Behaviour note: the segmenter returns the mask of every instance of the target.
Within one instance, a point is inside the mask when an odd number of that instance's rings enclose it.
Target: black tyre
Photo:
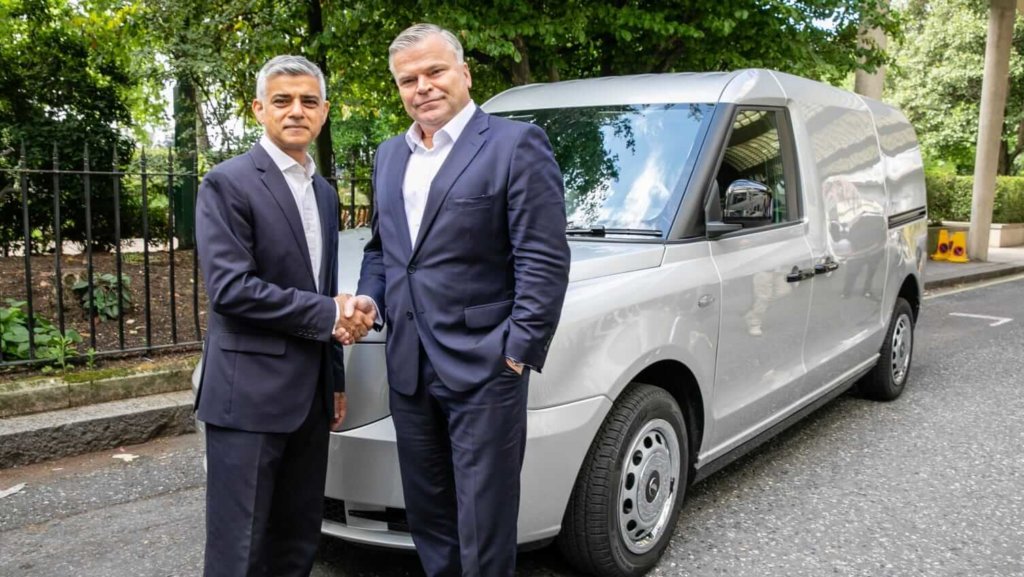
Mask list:
[[[910,371],[913,348],[914,315],[910,305],[904,298],[897,298],[893,312],[877,365],[859,382],[859,390],[862,395],[871,399],[884,401],[893,400],[899,397],[903,391]]]
[[[643,575],[658,561],[668,544],[673,532],[685,494],[689,467],[689,446],[684,417],[673,397],[664,390],[650,385],[634,384],[621,395],[606,418],[587,454],[567,508],[558,540],[560,549],[568,561],[583,572],[603,577],[622,577]]]

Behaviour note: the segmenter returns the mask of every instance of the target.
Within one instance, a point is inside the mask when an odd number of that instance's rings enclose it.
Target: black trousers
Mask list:
[[[329,436],[329,423],[320,394],[316,394],[303,425],[291,433],[258,433],[206,425],[207,474],[205,577],[278,577],[309,576],[320,538]]]
[[[408,522],[423,567],[428,577],[510,577],[514,576],[517,547],[517,524],[520,496],[520,476],[526,441],[526,411],[528,375],[519,376],[509,369],[496,378],[469,392],[458,392],[448,389],[438,378],[425,354],[421,354],[420,378],[413,396],[390,391],[390,404],[397,435],[398,451]]]

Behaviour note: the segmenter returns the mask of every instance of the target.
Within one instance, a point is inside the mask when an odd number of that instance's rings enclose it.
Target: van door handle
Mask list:
[[[786,277],[787,282],[799,282],[808,279],[815,277],[815,271],[812,269],[800,269],[796,266],[794,266],[791,272]]]
[[[815,274],[826,274],[834,271],[840,267],[839,263],[835,262],[831,256],[825,258],[824,262],[815,265],[814,270]]]

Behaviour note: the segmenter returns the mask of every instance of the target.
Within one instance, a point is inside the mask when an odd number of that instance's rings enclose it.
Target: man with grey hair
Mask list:
[[[432,24],[418,24],[402,32],[391,45],[389,63],[406,111],[414,122],[406,133],[384,142],[377,151],[373,181],[376,207],[372,223],[372,236],[365,249],[357,296],[347,302],[346,313],[381,311],[386,312],[389,401],[395,429],[407,519],[422,564],[428,576],[512,577],[515,570],[520,481],[526,438],[526,407],[529,372],[541,370],[558,321],[567,284],[569,261],[562,177],[544,131],[537,126],[488,115],[477,108],[470,98],[471,77],[456,36]]]
[[[329,107],[322,73],[314,64],[299,56],[279,56],[266,63],[257,76],[257,96],[251,108],[266,132],[252,149],[213,168],[204,178],[198,194],[196,217],[197,250],[210,302],[200,387],[196,397],[197,417],[206,424],[207,486],[205,576],[309,576],[320,533],[329,430],[339,427],[345,413],[342,345],[364,335],[373,322],[372,316],[342,316],[346,295],[337,296],[338,195],[316,171],[308,149],[326,120]]]

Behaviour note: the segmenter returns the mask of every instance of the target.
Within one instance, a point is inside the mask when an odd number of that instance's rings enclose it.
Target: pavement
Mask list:
[[[194,430],[190,384],[186,377],[178,376],[180,391],[168,391],[166,383],[148,395],[145,386],[133,385],[131,398],[88,404],[15,416],[0,418],[0,470],[48,460],[145,442],[157,437],[178,435]],[[988,260],[959,263],[929,261],[925,268],[925,291],[931,291],[1024,273],[1024,246],[989,248]]]
[[[990,247],[987,261],[973,261],[965,263],[952,263],[944,261],[929,260],[925,267],[925,289],[930,290],[977,282],[994,278],[1024,273],[1024,246],[1012,247]]]

